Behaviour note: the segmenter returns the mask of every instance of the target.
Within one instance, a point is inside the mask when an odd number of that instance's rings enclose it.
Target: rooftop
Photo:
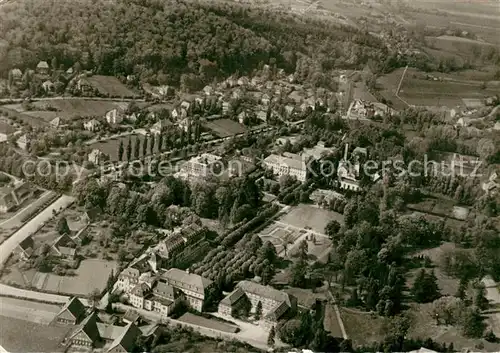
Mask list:
[[[290,295],[284,292],[277,290],[272,287],[263,285],[250,281],[243,280],[237,284],[237,288],[241,288],[245,293],[251,293],[261,297],[273,300],[279,302],[286,302],[290,306],[292,306]]]
[[[191,274],[176,268],[172,268],[162,274],[162,278],[167,280],[167,282],[174,286],[179,287],[182,289],[191,290],[196,292],[200,294],[204,294],[204,290],[213,283],[211,280],[195,274]]]

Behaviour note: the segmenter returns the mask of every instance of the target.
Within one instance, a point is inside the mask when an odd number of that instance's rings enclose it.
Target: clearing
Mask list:
[[[111,76],[94,75],[86,78],[89,83],[102,95],[110,97],[114,97],[131,98],[139,97],[139,95],[130,89],[119,80],[118,78]]]
[[[203,123],[203,127],[212,131],[218,136],[222,138],[232,136],[238,134],[245,133],[248,129],[243,125],[239,123],[229,119],[218,119],[216,120],[211,120]]]

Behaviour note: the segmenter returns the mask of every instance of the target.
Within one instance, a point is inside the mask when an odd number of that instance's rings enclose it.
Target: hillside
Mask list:
[[[78,62],[84,68],[95,69],[96,73],[115,76],[135,74],[144,80],[166,84],[202,84],[199,80],[209,82],[216,76],[248,72],[265,63],[276,62],[277,66],[293,72],[302,53],[314,59],[314,65],[305,63],[303,75],[310,78],[332,68],[353,68],[360,67],[369,61],[380,62],[387,54],[382,42],[369,34],[308,19],[234,5],[223,4],[174,2],[153,0],[119,0],[115,1],[95,0],[81,0],[76,7],[73,0],[29,0],[4,5],[0,10],[0,41],[5,40],[9,45],[0,52],[0,67],[3,75],[11,68],[34,68],[39,60],[44,60],[53,65],[69,67]],[[181,74],[192,74],[184,76],[181,81]]]

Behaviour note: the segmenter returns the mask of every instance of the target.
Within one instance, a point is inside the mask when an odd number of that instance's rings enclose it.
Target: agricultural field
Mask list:
[[[212,131],[219,137],[227,137],[246,132],[247,128],[243,125],[239,124],[239,123],[229,119],[219,119],[217,120],[213,120],[203,123],[203,127]]]
[[[112,76],[93,75],[85,79],[102,95],[110,97],[116,97],[131,98],[138,97],[140,95],[130,89],[117,78]]]
[[[58,117],[67,122],[76,119],[87,117],[97,117],[104,116],[106,112],[116,108],[126,109],[129,106],[127,102],[84,99],[69,98],[71,99],[53,99],[49,101],[33,101],[28,111],[26,105],[18,104],[5,105],[2,108],[15,113],[29,123],[34,119],[37,122],[47,123]]]

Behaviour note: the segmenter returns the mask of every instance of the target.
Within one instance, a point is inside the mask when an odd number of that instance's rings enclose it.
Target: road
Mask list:
[[[46,191],[36,200],[27,206],[20,210],[14,215],[10,218],[1,222],[0,223],[0,228],[7,229],[12,229],[21,225],[23,217],[33,212],[39,207],[56,195],[56,193],[52,191]]]
[[[42,211],[18,230],[13,235],[0,245],[0,269],[4,264],[5,262],[17,246],[21,242],[29,236],[35,233],[49,220],[54,217],[54,210],[57,214],[61,210],[66,208],[74,202],[74,197],[63,195]]]

